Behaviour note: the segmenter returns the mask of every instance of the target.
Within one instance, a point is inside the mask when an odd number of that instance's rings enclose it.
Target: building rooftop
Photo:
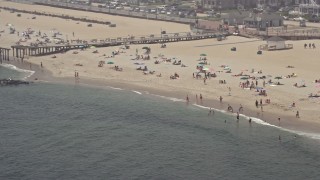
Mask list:
[[[246,21],[256,21],[258,17],[259,18],[260,17],[262,21],[268,21],[275,20],[279,19],[277,20],[281,20],[284,18],[280,16],[280,15],[272,13],[268,14],[270,13],[261,13],[257,14],[253,13],[250,15],[248,15],[250,16],[243,19]]]

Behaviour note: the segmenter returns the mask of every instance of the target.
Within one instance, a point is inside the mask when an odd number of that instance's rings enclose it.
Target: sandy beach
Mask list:
[[[81,51],[69,51],[64,54],[56,54],[56,58],[49,56],[26,58],[23,66],[27,68],[31,66],[27,63],[32,63],[31,68],[40,72],[31,77],[41,80],[53,80],[50,76],[69,83],[80,83],[104,86],[111,86],[140,91],[147,91],[151,93],[184,99],[188,96],[191,103],[196,103],[200,105],[226,110],[229,103],[232,107],[234,113],[238,112],[241,103],[243,109],[240,113],[267,121],[268,123],[294,130],[315,133],[320,132],[320,98],[309,98],[309,93],[320,94],[320,83],[315,83],[320,77],[319,65],[320,45],[320,40],[285,41],[289,44],[293,44],[293,49],[278,51],[263,51],[262,55],[257,55],[258,46],[266,43],[265,41],[234,36],[229,36],[226,40],[220,41],[213,39],[183,42],[167,43],[165,48],[160,48],[161,44],[143,45],[130,45],[129,50],[123,47],[91,48]],[[0,38],[0,47],[9,47],[24,37],[9,33],[7,24],[12,24],[18,33],[24,32],[28,28],[50,35],[53,29],[61,33],[61,38],[68,39],[102,39],[114,37],[124,37],[130,35],[135,36],[153,34],[159,34],[162,29],[172,33],[190,31],[188,25],[157,21],[153,21],[71,10],[62,10],[57,8],[19,4],[1,1],[1,6],[57,13],[69,14],[73,16],[88,17],[107,20],[118,25],[114,29],[107,26],[95,24],[88,28],[86,23],[69,21],[62,19],[43,16],[39,16],[35,19],[31,19],[32,14],[23,14],[19,18],[16,13],[0,10],[0,31],[4,30]],[[246,82],[242,79],[241,73],[256,78],[249,81],[266,90],[267,96],[258,95],[255,88],[251,90],[239,86],[240,82]],[[198,72],[196,67],[200,64],[199,58],[207,58],[206,68],[217,77],[210,77],[204,82],[204,74],[200,72],[201,78],[192,77]],[[314,43],[317,48],[304,48],[305,43]],[[141,57],[149,56],[151,60],[137,60],[137,54]],[[148,69],[147,73],[137,69],[146,65]],[[38,37],[32,36],[25,44],[35,41]],[[172,64],[179,61],[187,67]],[[175,79],[169,78],[176,73],[179,77]],[[147,54],[146,48],[151,48],[151,54]],[[79,78],[75,79],[75,72],[79,72]],[[296,111],[299,111],[300,118],[296,118]],[[218,83],[221,80],[226,80],[225,84]],[[221,95],[223,98],[222,103],[218,102]],[[123,69],[117,72],[115,66]],[[232,47],[236,47],[237,51],[231,51]],[[254,105],[257,99],[259,106]],[[204,98],[200,101],[200,93]],[[270,103],[266,103],[266,99],[270,99]],[[42,61],[43,68],[39,67]],[[97,66],[102,62],[102,67]],[[118,54],[112,57],[112,53]],[[260,79],[263,75],[266,79]],[[263,88],[263,80],[266,84]],[[262,110],[260,104],[260,99],[262,103]],[[40,75],[45,72],[46,76]],[[273,82],[268,84],[269,79]],[[293,86],[296,82],[298,87]],[[281,122],[277,121],[280,116]],[[284,85],[277,85],[278,82]]]

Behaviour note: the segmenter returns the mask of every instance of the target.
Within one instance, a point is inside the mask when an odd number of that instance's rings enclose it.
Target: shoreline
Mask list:
[[[57,77],[53,76],[52,72],[44,67],[42,68],[36,64],[32,63],[32,70],[36,72],[26,80],[35,82],[44,83],[61,84],[87,86],[93,88],[106,89],[104,88],[119,89],[143,95],[149,95],[166,99],[170,101],[178,101],[187,105],[197,106],[198,108],[210,110],[209,108],[234,117],[234,121],[236,124],[236,111],[232,113],[227,111],[227,105],[229,104],[233,107],[237,107],[237,104],[226,101],[220,102],[216,99],[206,99],[201,102],[196,100],[189,95],[190,101],[186,102],[184,94],[188,92],[174,91],[165,91],[139,85],[123,81],[119,83],[119,80],[112,80],[98,79],[83,77],[80,78],[79,82],[75,82],[75,79],[71,77]],[[282,115],[272,112],[259,112],[260,108],[256,111],[250,108],[244,107],[244,111],[240,113],[240,121],[248,121],[250,116],[252,119],[257,118],[253,122],[257,124],[269,126],[273,128],[277,128],[293,133],[309,137],[313,139],[319,140],[320,138],[319,130],[320,128],[319,124],[310,122],[305,123],[299,122],[290,116]],[[28,70],[30,62],[26,60],[22,63],[17,60],[12,60],[7,64],[11,64],[21,69]],[[282,117],[279,124],[278,117]]]
[[[230,36],[221,42],[211,39],[171,43],[165,48],[161,48],[159,44],[137,45],[130,45],[130,48],[116,47],[94,49],[95,47],[81,51],[68,52],[61,54],[57,54],[55,58],[49,56],[33,57],[26,57],[24,63],[18,60],[12,62],[23,69],[37,71],[28,80],[33,80],[37,77],[42,82],[75,84],[74,75],[77,71],[80,75],[79,85],[99,86],[104,87],[108,86],[143,92],[147,91],[152,94],[169,97],[177,98],[181,101],[185,101],[187,94],[192,105],[196,102],[196,95],[202,94],[204,98],[201,105],[226,111],[228,102],[233,108],[234,112],[238,111],[241,103],[244,108],[244,114],[262,119],[273,125],[279,126],[278,116],[281,118],[280,126],[294,130],[301,130],[307,132],[320,132],[320,118],[318,114],[320,107],[320,98],[309,98],[307,93],[318,93],[320,85],[313,81],[320,78],[319,70],[318,51],[314,48],[304,48],[305,43],[314,43],[318,46],[320,40],[308,41],[288,41],[294,45],[294,50],[280,51],[264,51],[262,55],[257,55],[256,48],[266,42],[234,36]],[[45,37],[40,37],[40,32],[53,41],[52,36],[57,34],[61,38],[97,39],[108,36],[113,37],[126,35],[155,34],[160,30],[185,32],[188,27],[180,24],[149,21],[99,14],[95,13],[70,10],[70,13],[76,17],[95,17],[117,23],[117,28],[109,28],[98,24],[89,28],[83,23],[57,18],[42,16],[32,19],[30,15],[24,14],[20,17],[8,12],[1,12],[0,16],[7,21],[0,23],[3,28],[1,39],[1,46],[10,46],[17,41],[27,44],[37,41],[44,42]],[[252,84],[256,81],[255,86],[267,90],[268,96],[260,96],[255,89],[243,88],[239,84],[246,82],[241,78],[246,75]],[[208,64],[205,65],[209,73],[216,73],[216,77],[204,78],[204,74],[199,69],[201,54],[205,54]],[[49,13],[60,13],[61,9],[35,5],[22,6],[28,10],[44,9]],[[21,32],[30,31],[30,27],[35,33],[30,35],[30,39],[22,39]],[[255,105],[255,101],[263,100],[263,114]],[[15,27],[17,34],[8,33],[9,23]],[[148,66],[148,72],[137,71],[138,66]],[[12,7],[21,8],[22,4],[3,2]],[[301,86],[304,82],[306,86],[302,88],[294,87],[293,83]],[[262,87],[262,81],[270,81],[274,81]],[[170,60],[182,62],[184,66],[174,63]],[[296,110],[300,112],[300,118],[295,117]],[[223,103],[219,103],[219,96],[223,96]],[[195,78],[195,73],[200,73],[201,78]],[[177,74],[178,78],[172,79],[173,74]],[[39,68],[40,62],[43,62],[43,68]],[[293,74],[297,75],[291,78],[286,76]],[[274,84],[280,81],[284,86]],[[237,51],[229,51],[236,46]],[[271,103],[266,103],[266,99],[271,99]],[[228,74],[225,65],[231,70]],[[116,67],[120,67],[121,71],[117,71]],[[221,85],[221,80],[227,81]],[[146,48],[152,50],[147,53]],[[288,65],[295,67],[288,69]],[[148,54],[148,60],[144,58]],[[281,81],[274,77],[280,77]],[[230,113],[236,119],[236,115]],[[117,51],[117,55],[112,54]],[[295,102],[295,106],[291,106]]]

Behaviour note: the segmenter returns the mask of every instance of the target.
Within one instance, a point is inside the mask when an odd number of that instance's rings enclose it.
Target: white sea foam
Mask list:
[[[251,118],[251,120],[257,124],[258,124],[275,128],[279,129],[283,131],[289,132],[295,134],[318,140],[320,140],[320,134],[318,133],[311,133],[299,131],[288,129],[278,126],[271,124],[266,122],[261,119],[253,117],[250,117],[243,114],[239,114],[240,116],[245,118],[247,119]],[[209,109],[211,108],[213,110],[224,113],[227,113],[227,111],[223,110],[221,110],[205,106],[204,106],[197,104],[192,104],[195,106],[204,109]],[[235,115],[237,113],[231,113]]]
[[[25,73],[25,76],[21,79],[25,79],[24,80],[31,76],[36,72],[34,71],[23,69],[21,69],[13,65],[9,64],[0,64],[0,66],[10,69],[20,72]]]
[[[106,86],[109,88],[117,90],[123,90],[123,89],[110,86]]]
[[[184,101],[186,100],[177,98],[164,96],[153,94],[151,94],[151,95],[159,97],[165,99],[170,100],[174,102],[186,102]]]
[[[132,90],[132,92],[134,92],[140,95],[142,95],[142,93],[138,91]]]
[[[226,111],[224,110],[216,109],[211,107],[204,106],[197,104],[193,104],[194,106],[205,109],[210,109],[211,108],[211,109],[219,112],[226,113]]]

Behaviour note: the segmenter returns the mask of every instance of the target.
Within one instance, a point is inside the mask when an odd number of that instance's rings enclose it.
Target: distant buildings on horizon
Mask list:
[[[242,8],[259,8],[274,7],[278,8],[288,6],[293,6],[297,7],[301,5],[306,5],[313,6],[320,5],[320,0],[197,0],[199,4],[201,4],[204,8],[215,9],[221,9]]]
[[[248,9],[255,8],[263,10],[269,8],[274,10],[278,10],[282,7],[288,7],[293,9],[301,15],[308,14],[320,15],[320,0],[196,0],[194,1],[190,0],[190,2],[193,2],[201,6],[206,9],[213,9],[217,11],[225,9]],[[114,1],[121,2],[125,2],[132,5],[138,5],[142,3],[152,2],[163,3],[180,3],[182,0],[52,0],[54,1],[73,2],[91,4],[91,2],[110,2]]]

